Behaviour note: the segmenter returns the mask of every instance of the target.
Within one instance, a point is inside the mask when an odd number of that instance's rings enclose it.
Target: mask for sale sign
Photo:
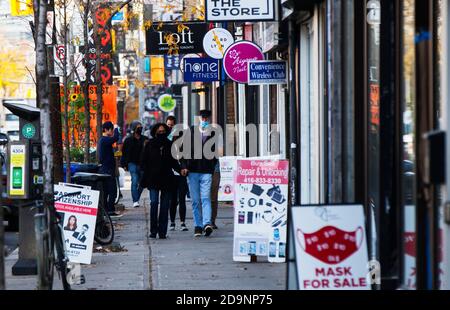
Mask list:
[[[292,208],[293,227],[299,288],[303,290],[363,290],[370,289],[370,282],[368,276],[368,257],[366,235],[364,225],[364,215],[362,206],[350,205],[348,206],[309,206]]]

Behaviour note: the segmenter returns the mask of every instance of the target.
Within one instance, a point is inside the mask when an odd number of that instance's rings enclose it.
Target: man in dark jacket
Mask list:
[[[151,207],[150,214],[150,232],[151,230],[150,238],[155,238],[158,233],[160,239],[166,239],[168,224],[168,216],[170,204],[171,188],[174,175],[172,169],[180,173],[180,166],[177,160],[172,156],[171,152],[172,142],[167,138],[170,130],[166,124],[160,123],[153,126],[151,131],[152,139],[147,142],[144,148],[141,160],[141,167],[143,174],[141,185],[144,188],[148,188],[150,192]]]
[[[115,212],[114,204],[117,193],[116,180],[116,161],[114,155],[113,145],[120,140],[120,133],[118,128],[114,126],[113,122],[108,121],[102,125],[103,135],[98,142],[97,150],[98,154],[99,162],[101,165],[100,169],[100,173],[105,174],[111,176],[105,183],[105,195],[106,207],[107,211],[111,217],[116,217],[121,216]]]
[[[210,123],[211,111],[207,110],[201,110],[200,115],[201,119],[200,126],[193,126],[190,130],[190,137],[184,137],[183,148],[186,147],[186,139],[191,139],[190,144],[191,151],[190,158],[181,158],[182,174],[188,173],[188,180],[190,193],[192,201],[193,214],[195,226],[195,237],[203,235],[208,236],[213,232],[212,220],[211,197],[212,176],[215,170],[217,159],[215,156],[207,158],[204,149],[205,144],[214,137],[214,131],[212,131]],[[215,147],[213,146],[211,151],[215,152]],[[202,208],[202,214],[200,214],[200,204]],[[201,145],[201,150],[197,150],[199,145]]]
[[[138,121],[133,121],[131,124],[131,131],[129,136],[125,140],[123,144],[121,163],[122,167],[130,172],[131,176],[131,190],[133,202],[133,207],[139,207],[139,202],[143,189],[139,184],[142,176],[141,170],[139,166],[140,162],[140,158],[143,150],[146,139],[142,134],[143,128],[142,124]]]

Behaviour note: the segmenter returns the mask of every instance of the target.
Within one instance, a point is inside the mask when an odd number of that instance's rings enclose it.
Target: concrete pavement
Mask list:
[[[124,216],[115,223],[116,231],[115,241],[117,246],[98,249],[93,255],[92,264],[88,266],[82,266],[82,272],[86,278],[86,283],[72,288],[76,290],[144,290],[148,289],[163,290],[199,290],[203,289],[226,290],[260,290],[285,289],[286,264],[271,264],[263,262],[253,263],[237,263],[232,261],[233,227],[233,208],[229,206],[220,206],[217,224],[220,228],[214,231],[211,237],[194,238],[193,233],[192,211],[188,203],[187,222],[190,231],[185,232],[179,231],[179,223],[177,219],[177,231],[169,231],[167,240],[149,239],[149,205],[148,192],[144,190],[142,201],[143,208],[129,208],[131,204],[130,190],[123,190],[124,198],[122,202],[127,208]],[[36,280],[35,276],[17,277],[11,275],[11,268],[17,259],[17,250],[6,258],[6,283],[7,289],[36,289]],[[55,275],[55,289],[61,289],[60,281]]]

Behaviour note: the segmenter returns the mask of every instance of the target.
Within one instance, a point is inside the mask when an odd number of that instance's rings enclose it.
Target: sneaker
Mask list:
[[[108,213],[111,218],[114,219],[120,218],[124,215],[122,214],[120,214],[115,212],[111,212],[109,213]]]
[[[139,208],[140,207],[139,202],[134,202],[133,205],[134,208]]]
[[[176,230],[175,229],[175,224],[173,221],[170,225],[170,226],[169,230],[172,231]]]
[[[210,225],[206,225],[204,229],[205,235],[206,237],[210,236],[213,231],[213,227]]]
[[[186,223],[181,223],[181,225],[180,230],[183,231],[188,231],[188,229],[185,224]]]
[[[167,239],[167,236],[165,235],[159,235],[159,239]]]
[[[219,228],[217,226],[213,221],[212,225],[211,225],[214,230],[217,230]]]
[[[201,227],[195,227],[195,229],[194,236],[197,237],[198,237],[202,236],[203,231]]]
[[[157,235],[153,233],[149,235],[149,238],[155,239]]]

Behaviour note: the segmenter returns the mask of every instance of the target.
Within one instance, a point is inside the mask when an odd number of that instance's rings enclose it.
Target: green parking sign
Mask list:
[[[22,129],[22,135],[27,139],[31,139],[35,136],[36,132],[36,129],[34,125],[30,123],[26,124],[25,124]]]

